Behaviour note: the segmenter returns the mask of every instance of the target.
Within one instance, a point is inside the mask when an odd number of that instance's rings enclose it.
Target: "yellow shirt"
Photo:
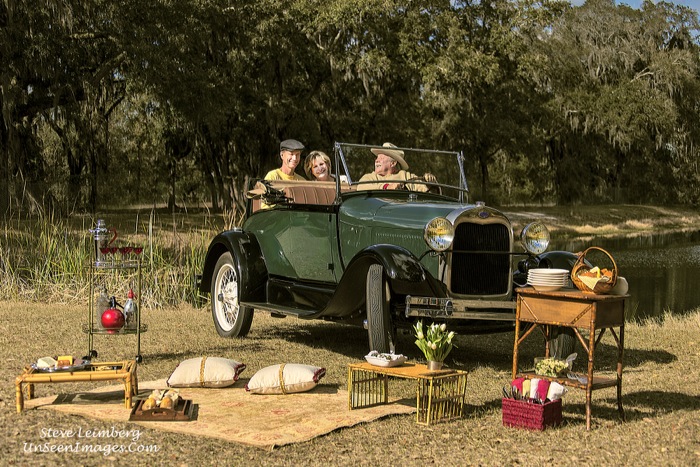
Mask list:
[[[290,181],[294,180],[301,181],[306,181],[305,178],[295,173],[292,176],[288,175],[278,168],[270,171],[265,175],[264,180],[271,180]],[[269,209],[275,206],[273,205],[268,205],[261,200],[260,209]]]
[[[290,176],[285,173],[279,168],[270,171],[265,175],[264,180],[276,180],[289,181],[294,180],[305,181],[305,178],[295,173]]]

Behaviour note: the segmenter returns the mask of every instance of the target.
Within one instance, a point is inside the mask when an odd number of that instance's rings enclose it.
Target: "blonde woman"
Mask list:
[[[331,173],[331,161],[329,156],[322,151],[314,150],[309,153],[305,161],[305,165],[304,166],[305,172],[310,180],[321,181],[334,181],[335,177]]]

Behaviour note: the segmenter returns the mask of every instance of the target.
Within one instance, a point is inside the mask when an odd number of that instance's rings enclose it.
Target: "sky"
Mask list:
[[[667,0],[672,3],[679,5],[687,6],[692,8],[698,12],[700,12],[700,0]],[[638,9],[641,5],[643,0],[616,0],[616,4],[626,4],[633,8]],[[584,0],[571,0],[571,3],[578,6],[584,3]]]

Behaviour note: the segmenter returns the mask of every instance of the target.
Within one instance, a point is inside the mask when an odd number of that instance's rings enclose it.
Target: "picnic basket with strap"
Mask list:
[[[602,248],[593,246],[577,254],[578,258],[571,270],[571,280],[578,289],[585,293],[605,294],[610,292],[616,284],[618,276],[618,268],[616,263],[611,254]],[[592,288],[590,286],[591,281],[585,282],[581,278],[582,273],[590,273],[588,272],[596,266],[601,270],[607,269],[611,273],[608,280],[598,280]],[[602,259],[606,264],[593,264],[590,259],[591,253],[602,252],[603,256],[597,253],[596,258]]]

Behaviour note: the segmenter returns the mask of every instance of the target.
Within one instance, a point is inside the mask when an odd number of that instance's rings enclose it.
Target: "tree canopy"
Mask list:
[[[166,203],[171,207],[196,204],[224,210],[242,206],[246,184],[278,164],[278,144],[285,138],[298,138],[310,148],[330,151],[335,141],[374,144],[390,141],[398,145],[464,151],[471,188],[477,198],[493,203],[584,203],[613,202],[700,203],[698,149],[700,138],[700,28],[697,11],[680,5],[646,0],[639,10],[608,0],[589,0],[578,8],[559,0],[422,1],[368,0],[183,0],[176,2],[80,0],[43,1],[9,0],[0,4],[0,210],[7,215],[13,208],[56,209],[60,212],[94,212],[109,204]]]

